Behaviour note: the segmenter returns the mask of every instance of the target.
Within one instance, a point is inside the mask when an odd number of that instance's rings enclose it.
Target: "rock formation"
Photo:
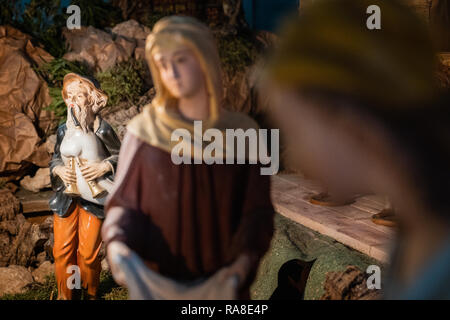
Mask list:
[[[38,192],[43,189],[52,187],[51,186],[50,175],[50,169],[48,168],[40,168],[33,177],[29,176],[25,176],[20,182],[20,185],[25,189],[34,192]]]
[[[8,267],[0,267],[0,297],[6,294],[12,294],[21,293],[25,291],[27,286],[33,282],[33,278],[30,272],[26,268],[22,266],[13,265]]]

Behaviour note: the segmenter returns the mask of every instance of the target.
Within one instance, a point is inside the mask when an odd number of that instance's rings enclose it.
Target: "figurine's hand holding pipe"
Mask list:
[[[53,174],[54,174],[60,177],[66,186],[70,184],[73,184],[77,182],[76,178],[76,174],[73,171],[73,170],[63,165],[58,165],[60,166],[56,166],[53,170]]]
[[[86,181],[89,181],[94,180],[103,176],[110,171],[111,171],[111,167],[110,164],[106,161],[101,161],[103,162],[88,163],[80,166],[80,169],[83,176]]]

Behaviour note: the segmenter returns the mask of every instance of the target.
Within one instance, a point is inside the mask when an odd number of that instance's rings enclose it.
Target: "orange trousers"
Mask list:
[[[92,214],[86,211],[77,204],[69,216],[63,218],[56,215],[54,217],[54,242],[53,253],[55,261],[55,272],[58,289],[58,299],[68,300],[72,300],[73,296],[73,289],[70,288],[67,282],[70,276],[71,283],[74,278],[74,268],[70,266],[79,266],[79,274],[81,277],[80,282],[83,288],[87,290],[87,294],[92,298],[96,297],[100,279],[101,263],[98,256],[101,246],[101,231],[102,221]]]

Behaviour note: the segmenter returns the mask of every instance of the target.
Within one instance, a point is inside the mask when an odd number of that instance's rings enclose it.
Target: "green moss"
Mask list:
[[[101,86],[102,90],[106,92],[109,98],[108,101],[108,105],[114,105],[121,101],[125,100],[132,103],[136,103],[139,98],[144,94],[144,81],[143,77],[146,66],[145,61],[130,59],[129,60],[118,64],[104,72],[98,72],[95,76]]]
[[[46,277],[46,280],[44,284],[33,283],[29,286],[27,291],[23,293],[14,295],[8,294],[0,297],[0,300],[57,300],[57,286],[54,274]],[[127,289],[116,284],[110,272],[101,271],[100,282],[98,293],[100,300],[126,300],[128,296]]]
[[[111,273],[106,271],[102,271],[100,279],[100,283],[99,287],[98,294],[101,300],[128,300],[128,293],[127,289],[118,285],[115,281]]]
[[[294,259],[300,259],[300,252],[289,240],[283,230],[278,229],[281,222],[278,215],[275,220],[275,231],[268,251],[261,261],[255,280],[250,289],[251,298],[257,300],[266,300],[270,297],[277,286],[277,281],[278,271],[285,262]]]
[[[126,288],[121,287],[119,288],[112,288],[110,292],[102,296],[102,299],[105,300],[127,300],[128,298],[128,292]]]
[[[384,266],[379,262],[361,253],[343,245],[331,238],[324,236],[286,218],[277,214],[275,217],[275,233],[268,251],[261,261],[256,278],[251,288],[251,295],[252,299],[268,299],[271,295],[277,286],[277,279],[278,271],[285,262],[294,259],[299,259],[305,261],[309,261],[317,259],[311,270],[305,290],[305,299],[311,300],[320,299],[324,292],[323,289],[327,272],[338,271],[343,271],[350,265],[354,265],[364,271],[370,265],[374,264],[380,266],[383,272]]]

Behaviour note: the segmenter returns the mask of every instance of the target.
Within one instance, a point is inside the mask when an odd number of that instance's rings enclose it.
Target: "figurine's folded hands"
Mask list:
[[[142,259],[122,242],[117,240],[107,244],[107,256],[114,279],[119,284],[127,287],[130,299],[183,300],[203,300],[207,299],[220,300],[236,299],[238,296],[238,291],[249,271],[250,263],[251,258],[247,255],[243,254],[230,265],[217,270],[214,274],[207,278],[203,278],[200,282],[192,283],[171,279],[152,270],[147,267]]]
[[[66,186],[69,184],[76,183],[76,175],[73,171],[73,170],[63,165],[58,165],[60,166],[56,166],[53,170],[53,174],[59,176]]]
[[[81,172],[86,181],[89,181],[94,180],[103,176],[107,173],[112,170],[112,168],[108,161],[102,161],[100,162],[88,163],[81,166],[80,167]]]
[[[244,284],[250,271],[251,265],[251,257],[247,254],[241,254],[232,264],[225,269],[226,271],[224,274],[224,278],[228,278],[233,276],[237,276],[238,283],[238,287]]]
[[[116,263],[116,257],[119,256],[130,257],[130,251],[128,247],[119,241],[112,241],[107,247],[107,252],[108,262],[111,269],[111,272],[115,281],[120,285],[126,286],[126,276],[125,274]]]

